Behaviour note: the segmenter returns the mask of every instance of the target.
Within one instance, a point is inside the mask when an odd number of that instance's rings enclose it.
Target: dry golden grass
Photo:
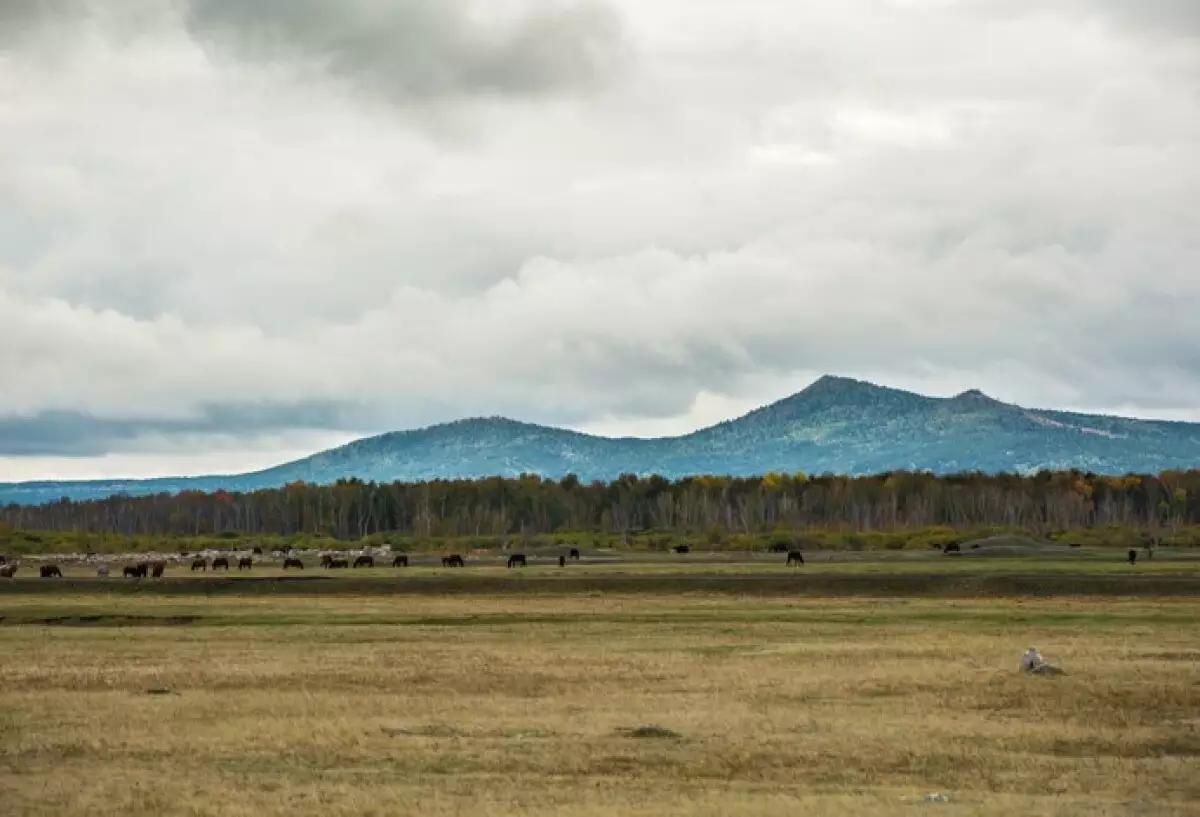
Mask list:
[[[968,602],[745,599],[701,596],[262,598],[217,599],[100,596],[0,597],[0,813],[7,815],[289,815],[720,815],[1070,815],[1200,815],[1200,632],[1194,601],[1073,600]],[[65,616],[198,617],[187,626],[44,626],[37,620]],[[1030,643],[1069,670],[1064,678],[1023,678],[1014,667]],[[679,738],[631,738],[621,730],[651,721],[677,731]],[[933,790],[948,795],[947,804],[920,802]],[[168,686],[179,695],[148,696],[146,688]]]

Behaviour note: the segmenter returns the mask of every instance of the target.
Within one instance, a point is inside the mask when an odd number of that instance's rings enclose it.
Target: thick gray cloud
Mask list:
[[[244,437],[275,431],[281,428],[297,430],[324,429],[354,425],[354,409],[326,403],[297,402],[285,405],[257,404],[242,405],[200,406],[194,416],[164,419],[159,417],[105,419],[74,411],[45,411],[29,417],[0,417],[0,457],[34,456],[91,457],[133,447],[146,436],[203,438],[210,435]]]
[[[480,5],[461,0],[304,0],[190,0],[188,29],[245,59],[269,63],[285,60],[301,60],[397,100],[478,93],[539,93],[564,89],[598,87],[616,67],[620,41],[619,20],[608,7],[595,3],[530,3],[506,20],[479,20]]]
[[[1200,339],[1190,319],[1200,301],[1200,51],[1189,34],[1191,4],[1125,5],[1109,0],[1003,4],[908,0],[782,4],[765,0],[621,0],[609,6],[439,3],[98,4],[58,0],[38,17],[0,18],[0,183],[0,418],[58,418],[60,444],[27,445],[23,453],[147,449],[147,440],[323,427],[348,435],[485,413],[613,431],[678,431],[792,392],[825,371],[945,394],[973,387],[1025,404],[1178,416],[1200,403]],[[13,420],[11,437],[40,438],[33,420]],[[258,402],[272,407],[256,425],[236,412]],[[63,416],[96,424],[90,432],[62,432]],[[326,414],[289,416],[287,406],[333,406]]]

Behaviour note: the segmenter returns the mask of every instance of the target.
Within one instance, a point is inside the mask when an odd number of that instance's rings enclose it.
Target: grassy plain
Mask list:
[[[664,583],[663,592],[526,595],[162,595],[70,589],[0,596],[0,810],[9,817],[136,815],[473,815],[696,815],[722,817],[794,815],[1200,815],[1200,619],[1195,598],[824,599],[677,593]],[[1020,653],[1032,643],[1069,671],[1064,678],[1034,678],[1015,672]],[[663,725],[678,737],[634,737],[624,730],[648,723]],[[947,803],[923,803],[929,792],[943,793]]]

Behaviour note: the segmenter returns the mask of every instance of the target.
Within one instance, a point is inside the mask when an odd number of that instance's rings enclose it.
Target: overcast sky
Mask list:
[[[272,464],[368,433],[495,413],[608,434],[685,432],[790,394],[827,372],[945,396],[971,387],[1022,404],[1200,420],[1200,2],[1184,0],[68,0],[0,0],[0,480],[235,471]]]

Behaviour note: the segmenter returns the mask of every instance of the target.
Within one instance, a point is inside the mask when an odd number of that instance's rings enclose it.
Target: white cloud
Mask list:
[[[685,429],[797,389],[827,371],[942,393],[973,387],[1025,404],[1184,412],[1200,398],[1200,338],[1193,329],[1200,257],[1200,58],[1180,5],[1138,15],[1114,2],[1037,4],[740,1],[562,4],[535,17],[520,3],[503,22],[464,2],[391,4],[115,4],[108,16],[84,18],[85,0],[62,0],[37,19],[0,16],[0,178],[0,418],[75,411],[112,421],[207,422],[212,405],[329,404],[331,431],[341,435],[493,412],[614,433]],[[477,68],[529,36],[554,42],[488,84]],[[413,60],[396,55],[408,19],[439,35]],[[163,463],[180,455],[162,442]]]

